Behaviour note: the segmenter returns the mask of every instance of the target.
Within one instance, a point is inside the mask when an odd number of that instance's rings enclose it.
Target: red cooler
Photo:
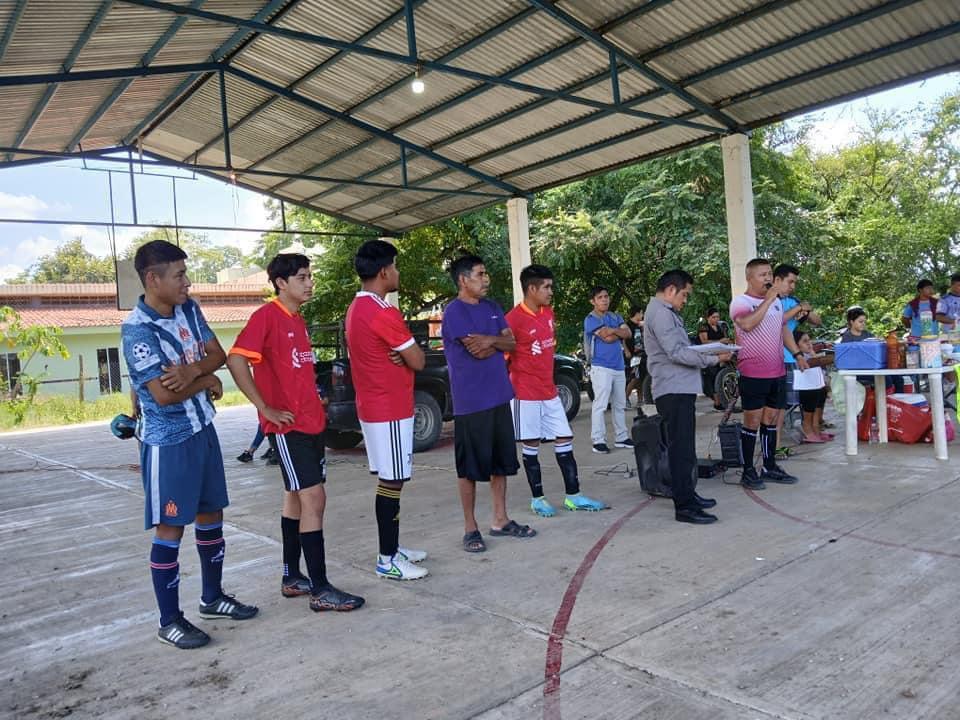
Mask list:
[[[929,405],[914,405],[887,397],[888,440],[912,444],[922,441],[924,437],[932,428],[932,419]]]

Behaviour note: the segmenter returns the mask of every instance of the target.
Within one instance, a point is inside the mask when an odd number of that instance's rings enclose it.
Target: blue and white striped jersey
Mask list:
[[[121,331],[123,350],[130,376],[130,380],[139,398],[143,420],[142,441],[150,445],[172,445],[182,442],[201,430],[213,421],[215,410],[205,390],[182,402],[160,407],[146,386],[150,381],[163,375],[162,366],[192,363],[204,357],[204,344],[215,338],[198,305],[191,299],[175,307],[173,317],[161,316],[146,304],[142,295],[137,306],[124,321]]]

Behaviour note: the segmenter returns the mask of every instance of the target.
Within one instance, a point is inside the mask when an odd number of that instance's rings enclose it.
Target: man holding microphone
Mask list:
[[[798,480],[776,464],[777,420],[779,412],[786,407],[786,370],[784,360],[784,347],[794,359],[799,370],[806,370],[808,365],[797,345],[785,319],[781,297],[789,293],[787,278],[774,277],[770,261],[757,257],[746,264],[747,292],[732,299],[729,314],[735,325],[737,343],[741,348],[738,354],[738,367],[740,374],[740,393],[744,416],[741,432],[741,446],[744,463],[741,484],[750,489],[765,489],[765,481],[794,485]],[[763,470],[758,476],[752,460],[759,436],[763,458]]]

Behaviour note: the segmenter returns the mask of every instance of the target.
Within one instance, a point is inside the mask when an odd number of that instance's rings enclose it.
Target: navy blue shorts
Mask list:
[[[159,446],[144,443],[141,448],[141,462],[145,501],[145,530],[160,524],[182,526],[193,523],[198,513],[212,513],[227,507],[229,503],[224,472],[223,460],[217,434],[212,423],[188,439],[175,445]]]

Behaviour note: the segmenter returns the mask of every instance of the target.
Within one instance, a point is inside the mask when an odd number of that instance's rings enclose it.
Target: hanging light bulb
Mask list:
[[[418,66],[415,72],[414,78],[411,84],[411,89],[414,94],[422,94],[425,90],[425,85],[421,77],[421,70],[419,66]]]
[[[231,170],[229,174],[229,179],[231,183],[236,184],[237,180],[237,176],[235,172],[236,171]]]

